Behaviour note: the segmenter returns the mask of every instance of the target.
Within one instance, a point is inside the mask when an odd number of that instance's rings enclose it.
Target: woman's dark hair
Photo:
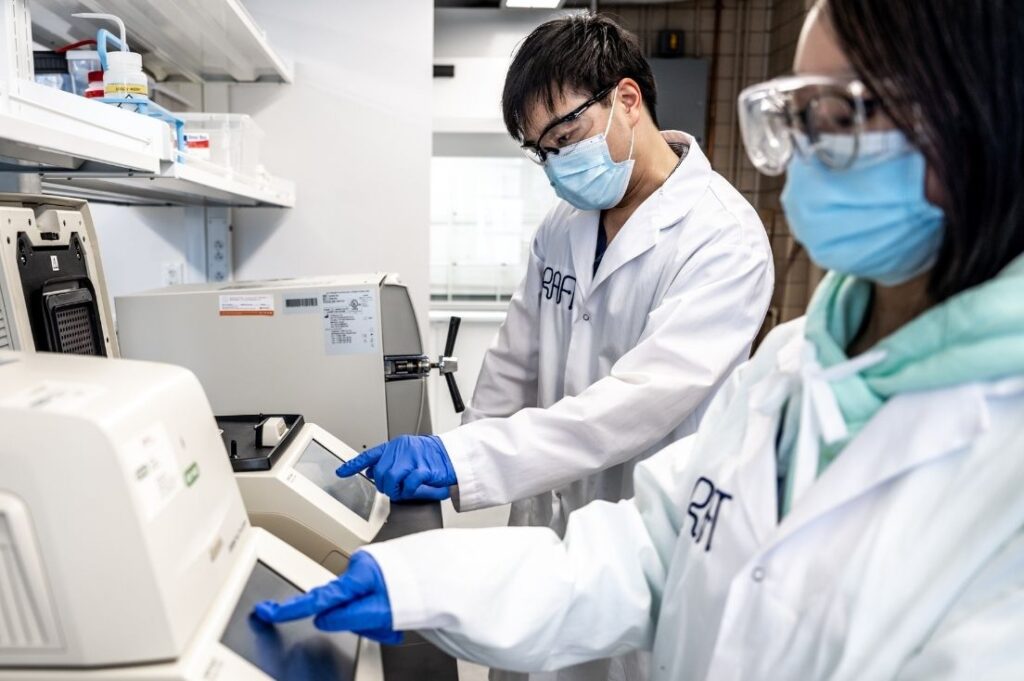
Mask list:
[[[946,222],[944,238],[929,286],[932,297],[938,302],[991,278],[1024,250],[1024,13],[1019,0],[824,0],[824,8],[842,48],[865,83],[882,101],[893,122],[923,151],[942,188]]]
[[[507,74],[502,97],[502,106],[504,121],[509,134],[521,142],[525,133],[527,109],[537,101],[543,102],[552,113],[558,93],[575,91],[590,96],[628,76],[638,83],[645,106],[656,123],[656,87],[650,67],[643,55],[636,36],[623,28],[606,15],[581,13],[550,20],[536,28],[520,45]]]

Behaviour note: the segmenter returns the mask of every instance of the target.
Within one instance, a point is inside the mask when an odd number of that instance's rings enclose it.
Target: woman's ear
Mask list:
[[[937,175],[933,168],[929,165],[926,171],[925,180],[925,195],[928,201],[933,205],[940,208],[945,209],[947,203],[945,193]]]

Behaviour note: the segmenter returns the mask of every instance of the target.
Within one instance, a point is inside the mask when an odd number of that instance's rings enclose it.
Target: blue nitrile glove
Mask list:
[[[395,644],[401,642],[404,634],[393,630],[391,608],[385,582],[376,560],[368,553],[357,551],[352,556],[347,570],[333,581],[282,603],[264,601],[256,605],[253,612],[256,617],[265,622],[275,624],[315,616],[314,625],[322,631],[350,631],[382,643]]]
[[[441,500],[450,497],[449,486],[457,484],[456,476],[449,457],[440,439],[436,436],[414,436],[404,435],[370,449],[339,467],[336,472],[339,477],[349,477],[365,469],[367,477],[374,480],[378,490],[394,500],[423,499]]]

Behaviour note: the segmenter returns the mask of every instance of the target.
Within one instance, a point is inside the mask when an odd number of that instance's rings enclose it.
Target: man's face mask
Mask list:
[[[625,161],[616,162],[612,159],[607,139],[614,116],[617,92],[617,86],[611,91],[612,103],[607,125],[603,132],[578,142],[560,146],[567,139],[571,139],[571,126],[584,124],[579,119],[584,110],[608,94],[607,89],[579,107],[543,133],[537,146],[537,153],[526,152],[532,157],[542,163],[547,177],[558,196],[581,210],[602,210],[612,208],[620,202],[625,194],[634,164],[632,157],[635,133],[632,129],[629,155]]]

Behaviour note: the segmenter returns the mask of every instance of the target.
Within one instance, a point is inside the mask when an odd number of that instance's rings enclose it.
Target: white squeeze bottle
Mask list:
[[[129,51],[126,36],[126,28],[121,19],[115,15],[95,13],[77,13],[74,17],[104,19],[115,22],[119,26],[120,34],[121,50],[107,52],[107,68],[103,76],[104,96],[109,98],[148,99],[149,93],[148,79],[142,68],[142,59],[141,54]]]
[[[142,61],[141,54],[128,51],[114,51],[108,53],[107,58],[108,67],[103,77],[105,97],[130,98],[149,97],[148,78],[142,70]]]

